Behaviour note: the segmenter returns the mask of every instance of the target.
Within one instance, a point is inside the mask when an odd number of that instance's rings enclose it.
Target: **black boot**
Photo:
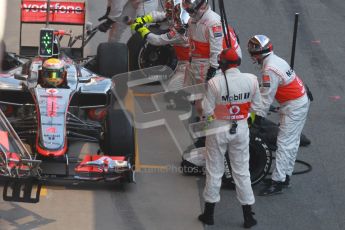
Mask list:
[[[214,225],[214,213],[215,203],[210,203],[206,202],[205,204],[204,213],[200,215],[199,215],[198,219],[202,222],[207,225]]]
[[[286,175],[286,178],[284,182],[282,182],[282,188],[289,188],[290,186],[290,176]],[[263,182],[266,186],[268,186],[272,185],[272,181],[274,180],[270,179],[266,178],[268,179],[264,179]]]
[[[286,175],[286,178],[284,182],[283,183],[283,188],[289,188],[290,186],[290,176],[288,175]]]
[[[259,193],[259,196],[265,196],[278,194],[282,193],[283,183],[284,182],[279,182],[272,180],[271,184],[269,185]]]
[[[244,222],[243,227],[246,228],[250,228],[255,225],[257,224],[256,218],[255,220],[253,216],[255,214],[252,210],[251,205],[242,205],[243,214],[244,218]]]

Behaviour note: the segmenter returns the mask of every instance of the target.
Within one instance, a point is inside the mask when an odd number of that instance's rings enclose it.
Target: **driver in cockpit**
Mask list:
[[[67,72],[65,68],[64,61],[60,60],[56,58],[48,58],[50,59],[45,60],[42,67],[41,74],[41,78],[40,82],[42,87],[50,88],[51,87],[55,88],[59,88],[63,87],[67,85],[66,78]]]

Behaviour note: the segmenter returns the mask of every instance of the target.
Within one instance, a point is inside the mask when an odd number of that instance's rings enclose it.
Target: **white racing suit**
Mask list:
[[[108,41],[113,42],[127,43],[127,42],[131,35],[129,24],[131,22],[126,22],[126,18],[130,20],[134,19],[138,16],[142,16],[149,12],[156,10],[161,5],[157,3],[161,0],[108,0],[108,4],[111,8],[108,18],[115,22],[109,32],[109,36]]]
[[[193,19],[195,18],[190,18],[189,22],[188,33],[189,38],[190,48],[191,61],[187,68],[186,73],[185,85],[204,83],[205,81],[207,72],[210,66],[218,69],[218,56],[225,47],[225,42],[223,38],[224,36],[220,16],[209,8],[202,16],[199,20]],[[236,35],[231,27],[229,27],[229,31],[231,39],[231,43],[232,47],[236,49],[236,51],[241,58],[242,56],[241,50],[237,40]]]
[[[309,107],[309,102],[303,82],[295,73],[291,68],[287,62],[273,53],[263,60],[262,71],[261,93],[263,102],[263,107],[257,111],[257,115],[264,117],[266,117],[270,106],[275,98],[280,105],[279,114],[280,112],[280,120],[279,131],[277,139],[277,148],[276,153],[275,168],[272,174],[272,178],[274,181],[285,182],[286,175],[291,176],[294,168],[300,141],[300,136],[306,120]]]
[[[139,4],[139,5],[136,12],[137,14],[137,16],[143,16],[149,13],[150,12],[158,10],[163,10],[163,7],[165,0],[141,0],[141,4]]]
[[[157,46],[161,46],[169,44],[173,46],[178,60],[177,66],[172,77],[166,87],[167,91],[177,90],[183,88],[185,75],[185,70],[189,60],[189,50],[188,37],[184,34],[179,34],[174,27],[170,27],[168,32],[164,34],[158,35],[153,33],[149,33],[146,39],[148,43]],[[153,12],[149,14],[151,14],[154,22],[161,21],[165,19],[165,12]]]
[[[3,42],[2,44],[3,40],[5,27],[6,15],[6,10],[7,2],[6,0],[2,0],[1,2],[0,0],[0,16],[1,14],[0,23],[0,73],[2,70],[2,65],[1,65],[3,57],[4,51],[5,53]]]
[[[0,11],[1,15],[0,22],[0,41],[2,41],[4,33],[6,17],[6,8],[7,2],[6,0],[2,0],[1,2],[0,0]]]
[[[215,77],[208,81],[208,87],[206,96],[202,103],[204,114],[206,116],[213,115],[214,119],[208,126],[206,140],[206,185],[204,191],[204,197],[205,201],[210,203],[219,202],[220,198],[220,189],[224,172],[224,155],[227,149],[228,151],[232,172],[236,187],[237,198],[242,205],[252,205],[255,201],[251,185],[249,166],[249,130],[247,120],[250,110],[255,111],[262,106],[258,80],[256,76],[248,73],[242,73],[236,68],[232,68],[225,71],[228,84],[228,91],[223,73],[218,73]],[[229,129],[235,120],[238,126],[235,134],[230,134]]]

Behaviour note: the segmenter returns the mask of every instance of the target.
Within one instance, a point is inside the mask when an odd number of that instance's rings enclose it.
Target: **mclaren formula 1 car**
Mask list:
[[[88,39],[96,33],[97,28],[85,32],[86,36],[79,36],[69,40],[67,48],[63,48],[59,45],[65,36],[70,36],[70,32],[46,27],[39,31],[39,47],[26,47],[20,46],[21,55],[6,53],[3,65],[4,69],[0,76],[0,104],[2,112],[0,114],[0,177],[5,178],[7,182],[5,186],[4,199],[13,201],[38,202],[38,198],[32,199],[30,195],[33,181],[37,179],[44,180],[58,178],[77,180],[102,181],[121,181],[130,182],[134,181],[135,133],[128,118],[129,112],[116,108],[116,100],[112,93],[112,87],[116,87],[110,77],[118,73],[127,72],[127,49],[125,45],[113,43],[103,43],[98,46],[97,56],[84,59],[75,55],[81,53]],[[70,150],[71,145],[77,142],[82,143],[96,143],[98,147],[96,151],[80,155]],[[26,12],[41,12],[31,9],[32,5],[25,5],[26,1],[22,0],[22,20],[26,20]],[[70,2],[60,2],[68,8],[85,12],[85,5],[76,5]],[[50,22],[62,23],[59,18],[59,10],[51,11],[55,15]],[[71,48],[76,39],[82,41],[82,47],[78,49]],[[29,57],[33,49],[38,55]],[[28,20],[38,21],[40,17],[29,18]]]

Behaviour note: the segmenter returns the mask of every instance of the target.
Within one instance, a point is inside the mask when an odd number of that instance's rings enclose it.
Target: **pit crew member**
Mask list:
[[[288,63],[273,52],[273,46],[269,38],[264,35],[255,35],[248,41],[248,51],[254,62],[260,66],[262,74],[260,91],[262,96],[263,105],[256,113],[253,128],[259,130],[262,119],[266,117],[270,106],[275,99],[280,105],[279,114],[280,112],[280,120],[279,131],[277,139],[277,148],[276,153],[275,168],[272,174],[272,180],[265,189],[260,192],[260,195],[269,195],[281,193],[283,187],[289,186],[290,178],[292,174],[299,146],[301,132],[306,121],[310,102],[309,102],[305,86],[302,81]]]
[[[107,8],[105,15],[101,17],[107,20],[98,27],[101,32],[105,32],[110,29],[108,38],[108,42],[116,42],[127,43],[127,41],[131,35],[130,30],[125,19],[126,18],[130,18],[128,19],[134,18],[138,15],[144,15],[145,11],[150,12],[157,9],[159,5],[158,2],[160,0],[107,0]]]
[[[189,61],[189,51],[188,38],[186,35],[186,29],[189,18],[189,16],[187,12],[182,9],[182,0],[169,0],[165,6],[167,12],[162,12],[154,11],[149,14],[142,17],[137,18],[131,26],[131,28],[139,33],[143,39],[146,39],[148,43],[157,46],[161,46],[171,44],[174,48],[178,61],[178,63],[174,74],[171,78],[167,86],[167,90],[171,91],[173,90],[182,89],[185,75],[185,70],[187,65]],[[160,35],[152,33],[149,29],[145,24],[154,22],[166,20],[167,19],[172,22],[168,32]]]
[[[212,134],[206,136],[206,183],[204,191],[205,208],[203,214],[199,215],[199,220],[206,224],[211,225],[215,223],[213,217],[215,204],[220,201],[220,189],[224,172],[224,154],[228,151],[233,176],[236,187],[237,198],[242,205],[244,220],[244,227],[249,228],[257,223],[253,216],[252,207],[255,201],[251,184],[249,168],[249,131],[247,119],[251,110],[255,111],[262,106],[259,88],[259,84],[255,75],[247,73],[241,73],[238,67],[241,63],[241,59],[233,48],[228,48],[223,50],[219,56],[219,64],[222,71],[208,81],[207,93],[202,103],[203,113],[206,117],[213,117],[212,121],[208,124],[208,129]]]
[[[3,39],[5,27],[6,15],[6,9],[7,1],[5,0],[1,1],[0,2],[0,10],[1,14],[0,23],[0,72],[2,69],[2,61],[5,50],[5,47]]]
[[[215,75],[218,68],[218,56],[226,45],[224,39],[222,25],[220,16],[212,10],[208,4],[208,0],[183,0],[183,7],[188,12],[191,17],[188,24],[188,31],[190,50],[190,63],[186,68],[185,86],[203,83],[207,80],[212,78]],[[237,41],[237,37],[230,26],[231,47],[235,49],[240,57],[242,57],[241,49]],[[201,101],[197,100],[195,103],[195,108],[197,113],[201,113]],[[197,116],[196,121],[200,120]]]
[[[225,46],[223,38],[223,31],[220,16],[212,10],[208,4],[208,0],[183,0],[183,7],[188,12],[191,17],[188,24],[188,32],[190,45],[191,63],[187,71],[187,78],[186,80],[192,84],[204,83],[207,77],[209,79],[214,76],[218,67],[217,57]],[[242,57],[241,50],[236,37],[232,29],[230,31],[232,45],[237,51],[239,56]]]

